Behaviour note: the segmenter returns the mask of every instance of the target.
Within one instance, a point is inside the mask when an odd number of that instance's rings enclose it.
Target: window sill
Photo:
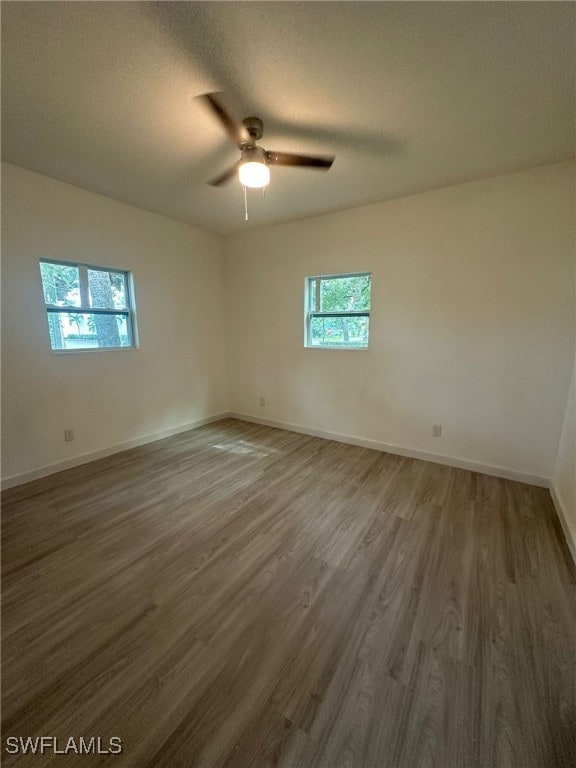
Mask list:
[[[328,350],[335,351],[333,350],[344,351],[365,352],[369,351],[369,347],[342,346],[320,346],[304,345],[304,349],[315,350]]]
[[[63,349],[57,350],[51,349],[50,352],[55,355],[62,355],[86,353],[118,352],[125,352],[138,351],[139,347],[132,346],[134,347],[100,347],[80,349]]]

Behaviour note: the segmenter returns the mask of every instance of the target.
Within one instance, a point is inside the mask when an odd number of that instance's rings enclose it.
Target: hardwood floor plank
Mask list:
[[[576,574],[548,493],[544,489],[268,427],[227,419],[12,489],[3,494],[2,549],[3,735],[120,738],[125,748],[120,755],[3,755],[3,765],[24,768],[118,765],[123,768],[338,768],[535,768],[572,768],[576,751]]]

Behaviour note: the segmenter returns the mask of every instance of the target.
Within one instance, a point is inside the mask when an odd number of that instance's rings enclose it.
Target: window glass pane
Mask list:
[[[316,302],[317,288],[318,279],[309,279],[309,311],[318,311],[319,307],[316,306]]]
[[[63,264],[57,264],[46,262],[41,262],[40,266],[45,302],[52,305],[77,307],[81,306],[81,301],[79,277],[79,271],[77,266],[70,266]]]
[[[371,285],[370,275],[358,276],[326,278],[321,278],[320,295],[320,311],[326,311],[337,312],[369,310]]]
[[[115,314],[64,312],[48,312],[48,322],[52,349],[72,350],[77,349],[109,348],[128,347],[132,346],[131,331],[130,324],[126,315]]]
[[[89,269],[87,270],[88,276],[88,284],[90,300],[90,306],[95,308],[114,309],[124,309],[128,306],[127,301],[128,295],[126,287],[126,274],[119,272],[110,272],[102,270]]]
[[[369,332],[369,317],[333,317],[329,318],[319,317],[311,317],[310,322],[310,332],[309,345],[319,347],[351,347],[360,348],[368,346]]]

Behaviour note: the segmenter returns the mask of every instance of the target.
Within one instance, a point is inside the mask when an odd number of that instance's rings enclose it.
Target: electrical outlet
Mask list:
[[[260,406],[265,406],[266,404],[266,399],[265,397],[261,397],[260,400]]]
[[[65,441],[74,441],[75,437],[73,429],[69,428],[64,430],[64,437]]]
[[[437,437],[441,437],[442,430],[442,426],[440,425],[433,425],[432,428],[432,436]]]

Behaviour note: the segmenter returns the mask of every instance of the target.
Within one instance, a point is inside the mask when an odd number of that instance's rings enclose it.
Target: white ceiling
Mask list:
[[[227,233],[391,198],[428,189],[568,158],[574,155],[575,117],[574,35],[576,7],[571,3],[232,2],[10,2],[2,4],[2,120],[3,158],[12,163],[212,231]],[[265,133],[261,143],[267,149],[337,155],[330,172],[275,168],[265,198],[260,191],[249,193],[250,221],[244,223],[241,187],[236,180],[220,190],[204,183],[239,157],[217,122],[193,97],[208,91],[223,91],[231,112],[240,119],[255,114],[265,121]]]

